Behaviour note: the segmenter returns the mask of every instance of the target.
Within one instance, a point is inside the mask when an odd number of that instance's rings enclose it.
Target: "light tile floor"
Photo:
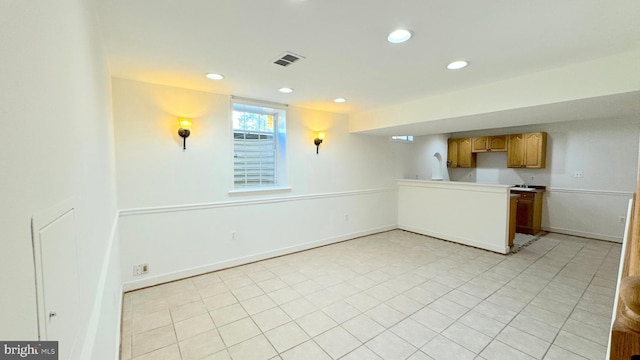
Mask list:
[[[550,359],[605,359],[621,245],[613,243],[550,233],[513,255],[505,256],[399,230],[395,230],[127,293],[124,298],[121,355],[122,360],[273,359]]]

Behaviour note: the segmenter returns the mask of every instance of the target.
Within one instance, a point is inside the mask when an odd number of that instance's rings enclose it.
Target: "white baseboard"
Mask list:
[[[401,229],[445,240],[504,254],[509,252],[508,248],[478,242],[471,239],[456,238],[451,240],[444,235],[406,226],[398,226],[394,224],[358,232],[346,234],[334,237],[270,251],[191,268],[169,273],[157,275],[134,281],[124,282],[121,291],[126,292],[194,276],[267,259],[310,249],[377,233],[397,229]],[[546,231],[601,240],[616,242],[621,243],[622,239],[617,237],[601,234],[591,233],[559,228],[543,227],[542,229]]]
[[[122,331],[122,319],[124,295],[124,291],[122,285],[119,288],[119,295],[118,310],[117,314],[119,315],[116,330],[115,339],[116,337],[114,353],[114,360],[120,360],[121,335]]]
[[[130,291],[160,284],[224,269],[267,259],[336,243],[382,232],[397,229],[397,224],[390,225],[379,227],[329,238],[288,247],[238,258],[205,265],[168,273],[133,281],[123,283],[123,291]]]
[[[576,230],[553,227],[542,226],[541,229],[548,232],[560,233],[561,234],[576,236],[594,239],[607,241],[619,243],[622,243],[622,237],[596,233],[580,231]]]
[[[483,243],[470,239],[458,237],[454,237],[446,234],[442,234],[428,230],[403,225],[397,227],[400,229],[440,239],[474,247],[502,254],[508,254],[510,251],[509,247],[505,244],[504,246]]]

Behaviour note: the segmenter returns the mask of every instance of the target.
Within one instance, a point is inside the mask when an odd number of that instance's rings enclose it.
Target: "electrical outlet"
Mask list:
[[[346,214],[344,216],[345,221],[348,221],[349,220],[349,216],[350,215]]]
[[[231,231],[231,235],[230,233],[231,237],[230,235],[231,240],[235,240],[236,238],[236,231]]]
[[[582,171],[579,170],[574,172],[574,177],[577,178],[583,178],[584,176],[583,171]]]
[[[627,219],[623,216],[619,216],[618,221],[619,223],[624,224],[626,220]]]
[[[137,276],[148,273],[149,271],[149,265],[147,264],[137,264],[133,266],[133,275],[136,276]]]

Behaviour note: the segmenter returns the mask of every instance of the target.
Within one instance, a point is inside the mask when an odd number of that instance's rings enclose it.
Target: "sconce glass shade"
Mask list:
[[[190,129],[192,124],[192,120],[187,118],[180,118],[179,120],[180,128],[183,129]]]

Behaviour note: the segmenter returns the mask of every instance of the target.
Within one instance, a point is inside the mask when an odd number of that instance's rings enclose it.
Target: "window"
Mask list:
[[[390,138],[394,141],[405,142],[413,142],[414,140],[413,136],[393,136]]]
[[[285,136],[286,110],[282,108],[269,107],[233,101],[233,142],[234,164],[234,188],[257,188],[281,186],[286,186],[286,181],[284,177],[286,164],[285,157]]]

